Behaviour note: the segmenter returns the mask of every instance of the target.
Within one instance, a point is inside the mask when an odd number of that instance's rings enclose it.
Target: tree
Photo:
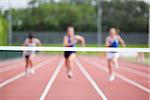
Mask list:
[[[73,24],[79,32],[80,31],[88,31],[86,32],[93,31],[97,31],[97,4],[94,3],[98,0],[82,0],[81,4],[76,2],[79,0],[72,0],[73,2],[71,3],[67,2],[66,4],[65,0],[62,2],[57,3],[53,2],[50,2],[52,0],[44,0],[46,1],[38,0],[31,0],[30,5],[28,8],[24,9],[14,9],[12,10],[13,18],[13,30],[15,31],[19,30],[20,31],[32,30],[41,31],[64,31],[64,30],[69,23],[73,23]],[[122,30],[128,32],[147,32],[148,30],[148,13],[149,5],[142,1],[132,0],[116,0],[106,1],[104,0],[102,4],[103,11],[102,22],[102,30],[105,31],[111,26],[116,26],[120,28]],[[7,15],[7,10],[5,14]]]
[[[138,2],[135,0],[113,0],[110,2],[104,2],[103,5],[103,31],[106,31],[109,26],[115,26],[119,27],[124,31],[131,32],[135,31],[133,32],[147,32],[148,30],[148,10],[149,6],[145,3],[142,1],[138,1]]]

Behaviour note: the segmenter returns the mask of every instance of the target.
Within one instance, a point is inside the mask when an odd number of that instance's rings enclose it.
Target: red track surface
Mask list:
[[[74,75],[72,79],[68,79],[67,75],[66,74],[65,66],[60,66],[61,68],[59,73],[58,71],[58,76],[56,73],[56,79],[53,80],[55,81],[51,81],[52,77],[56,71],[57,67],[59,66],[60,62],[63,58],[58,56],[40,56],[35,59],[34,60],[34,64],[40,67],[36,70],[36,74],[28,76],[24,76],[9,83],[1,87],[0,88],[0,94],[1,100],[39,100],[41,96],[44,92],[50,80],[52,84],[46,93],[45,99],[48,100],[102,100],[103,97],[99,95],[99,94],[95,89],[95,85],[94,87],[91,83],[79,68],[79,64],[75,63],[74,70]],[[150,91],[150,80],[149,82],[150,76],[150,71],[148,66],[132,63],[131,63],[124,61],[120,61],[120,65],[119,69],[116,70],[114,69],[116,73],[125,77],[134,82],[147,89],[148,91],[142,89],[134,84],[132,84],[129,82],[122,79],[117,76],[114,82],[110,82],[108,79],[107,65],[106,60],[104,57],[96,58],[98,57],[91,57],[81,56],[76,60],[81,64],[91,77],[98,87],[100,91],[104,93],[105,97],[106,97],[110,100],[150,100]],[[3,68],[8,68],[12,66],[18,66],[5,71],[0,72],[0,80],[1,84],[7,81],[17,75],[18,75],[24,71],[24,60],[22,59],[18,59],[16,60],[12,60],[4,62],[0,62],[0,71],[2,67]]]

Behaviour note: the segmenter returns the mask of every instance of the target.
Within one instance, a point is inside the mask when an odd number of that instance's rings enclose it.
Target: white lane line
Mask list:
[[[18,66],[18,64],[14,65],[9,65],[12,67],[8,67],[0,68],[0,73],[3,72],[13,69],[17,68],[22,67],[24,66],[23,65],[23,63],[19,64]],[[21,65],[22,65],[22,66],[19,66]]]
[[[138,66],[138,64],[129,62],[130,64],[131,65],[126,64],[127,62],[125,60],[125,62],[122,60],[120,60],[120,63],[123,63],[124,65],[136,70],[147,71],[149,70],[150,66],[146,66],[141,64],[142,65],[140,66],[144,66],[142,67],[139,66],[140,64]],[[137,65],[137,66],[138,67],[133,67],[135,66]]]
[[[54,72],[52,76],[48,82],[48,83],[45,88],[40,97],[40,100],[44,100],[49,91],[52,86],[54,82],[57,77],[57,76],[61,70],[63,66],[64,62],[64,59],[62,59],[57,66],[57,67]]]
[[[139,71],[126,67],[120,67],[120,68],[132,73],[134,73],[141,76],[148,78],[150,78],[150,76],[149,75]]]
[[[11,65],[8,67],[4,67],[0,68],[0,74],[2,72],[9,71],[9,70],[21,67],[23,67],[24,62],[22,62],[18,65],[19,64],[15,64],[11,66]],[[37,61],[35,62],[39,62],[40,60],[39,59],[41,58],[39,58],[35,60]],[[45,59],[43,58],[42,58],[41,61]]]
[[[139,66],[135,68],[134,66],[136,66],[134,63],[133,64],[131,62],[130,65],[127,65],[126,62],[124,63],[125,62],[120,59],[120,63],[121,65],[125,66],[131,69],[133,69],[138,71],[141,70],[140,72],[142,71],[148,71],[149,72],[150,71],[150,66],[147,66],[145,67],[145,66],[144,67],[140,67]],[[97,56],[95,59],[100,60]],[[105,59],[104,57],[103,59]],[[146,68],[146,67],[148,67]],[[148,69],[147,69],[148,68]],[[144,73],[144,72],[143,72]]]
[[[0,88],[1,88],[9,84],[10,83],[11,83],[25,76],[25,72],[22,72],[13,77],[8,79],[8,80],[5,81],[0,83]],[[35,70],[37,70],[50,62],[53,60],[52,58],[51,58],[47,60],[34,66],[35,68]],[[50,60],[51,60],[51,61],[50,61]]]
[[[91,84],[92,84],[93,87],[99,95],[101,97],[102,97],[103,100],[109,100],[107,98],[102,91],[95,81],[94,79],[93,81],[93,79],[90,75],[85,69],[83,65],[77,60],[75,60],[75,64],[76,63],[80,70]]]
[[[129,83],[134,86],[146,92],[150,93],[150,89],[149,89],[138,83],[126,77],[115,72],[115,74],[119,79],[123,80],[128,83]],[[96,62],[92,62],[88,60],[88,62],[86,59],[87,63],[89,63],[102,70],[106,72],[107,72],[109,71],[101,67],[99,67],[99,64],[95,61]],[[92,59],[92,61],[93,61],[93,60]]]
[[[135,74],[148,78],[150,78],[150,76],[149,75],[142,72],[138,71],[134,69],[132,69],[128,66],[125,65],[123,65],[127,67],[118,67],[121,69]],[[96,57],[95,60],[99,61],[98,57],[97,59]]]

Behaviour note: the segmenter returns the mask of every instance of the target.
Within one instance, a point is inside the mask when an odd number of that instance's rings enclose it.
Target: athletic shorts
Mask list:
[[[23,54],[24,57],[27,58],[33,58],[35,56],[35,52],[33,51],[24,51]]]
[[[117,52],[108,52],[107,55],[107,59],[112,59],[117,58],[118,60],[119,56],[119,53]]]
[[[73,51],[65,51],[64,54],[65,59],[69,58],[70,55],[77,52]]]

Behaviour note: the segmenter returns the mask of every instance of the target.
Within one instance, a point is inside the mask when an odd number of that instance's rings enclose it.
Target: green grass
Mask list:
[[[127,45],[128,48],[148,48],[148,45],[146,44],[144,45]]]
[[[127,48],[148,48],[148,44],[144,44],[142,45],[127,45]],[[55,47],[62,47],[64,45],[62,44],[42,44],[42,46],[46,46]],[[94,44],[86,44],[86,47],[105,47],[105,45],[104,44],[100,45]],[[21,46],[21,44],[13,44],[13,46]],[[78,44],[75,46],[79,47],[82,45]],[[120,47],[121,47],[121,46],[120,45]]]

